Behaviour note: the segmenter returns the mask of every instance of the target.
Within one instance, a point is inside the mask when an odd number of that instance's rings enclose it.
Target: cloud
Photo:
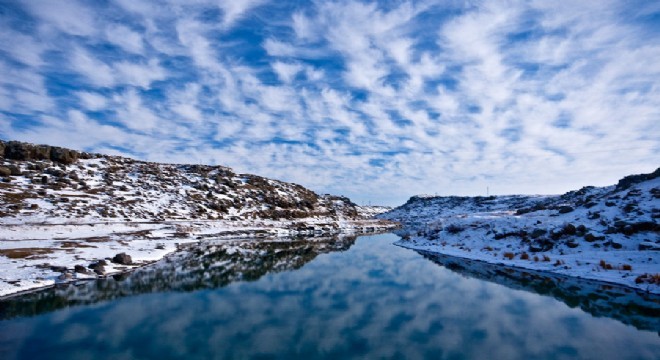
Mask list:
[[[126,26],[113,24],[106,28],[106,36],[108,41],[120,47],[126,51],[137,54],[142,54],[144,50],[144,43],[142,37],[139,33],[132,30]]]
[[[223,18],[222,23],[223,27],[228,28],[230,27],[243,16],[251,10],[260,5],[264,4],[267,0],[245,0],[241,1],[223,0],[219,0],[218,6],[222,9],[223,13]]]
[[[625,6],[617,2],[583,2],[561,6],[546,2],[492,1],[483,3],[398,1],[264,2],[199,1],[121,1],[106,4],[71,1],[57,7],[51,2],[8,3],[0,29],[0,104],[6,136],[45,143],[50,129],[62,143],[120,151],[149,160],[210,162],[232,166],[244,171],[301,183],[321,192],[334,192],[352,196],[357,200],[398,204],[414,193],[482,194],[488,185],[493,193],[556,193],[587,185],[607,185],[630,173],[652,171],[659,161],[660,93],[654,80],[660,77],[660,45],[653,41],[659,30],[651,19],[659,10],[640,0]],[[80,128],[103,127],[101,135],[82,141],[59,131],[75,118]],[[39,120],[24,122],[24,114]]]
[[[91,36],[98,34],[98,29],[95,25],[95,20],[97,13],[92,9],[75,0],[63,2],[56,2],[45,0],[36,0],[24,3],[28,10],[38,18],[44,22],[40,23],[44,26],[53,27],[57,30],[70,35],[81,36]]]

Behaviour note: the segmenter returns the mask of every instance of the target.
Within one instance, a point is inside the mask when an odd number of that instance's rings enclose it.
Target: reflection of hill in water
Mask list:
[[[0,302],[0,319],[36,315],[71,306],[89,304],[138,294],[173,291],[185,292],[222,287],[237,281],[254,281],[269,273],[273,273],[300,268],[320,254],[348,250],[355,242],[355,236],[335,236],[331,237],[297,238],[282,238],[271,240],[218,240],[196,245],[187,251],[177,253],[151,266],[139,269],[131,273],[120,274],[108,278],[74,284],[64,284],[48,289],[14,297]]]
[[[572,308],[578,307],[584,311],[598,317],[606,317],[613,318],[642,330],[652,330],[660,333],[660,296],[621,286],[595,281],[582,279],[536,271],[491,264],[480,261],[460,258],[439,254],[417,251],[426,258],[444,267],[462,275],[500,284],[513,289],[522,290],[553,297],[565,303]]]

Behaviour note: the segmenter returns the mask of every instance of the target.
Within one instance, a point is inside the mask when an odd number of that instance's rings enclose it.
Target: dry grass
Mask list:
[[[92,245],[90,245],[75,241],[64,241],[60,243],[60,247],[63,248],[96,248],[96,246]]]
[[[607,263],[603,260],[600,260],[599,264],[601,268],[605,269],[606,270],[612,270],[613,268],[613,266],[612,265]]]
[[[646,283],[651,284],[660,285],[660,274],[650,274],[646,273],[644,274],[639,276],[635,279],[635,283],[638,284]]]
[[[621,270],[628,271],[632,271],[632,266],[628,264],[624,264],[621,266]]]
[[[56,249],[48,248],[16,248],[14,249],[0,249],[0,255],[4,256],[11,259],[19,259],[36,258],[45,255],[53,253]]]

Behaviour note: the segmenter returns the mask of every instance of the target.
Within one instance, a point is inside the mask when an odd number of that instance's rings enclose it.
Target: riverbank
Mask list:
[[[24,223],[16,222],[2,225],[3,232],[0,246],[0,297],[69,282],[106,277],[134,270],[160,260],[184,246],[202,242],[206,239],[229,239],[252,238],[256,239],[297,236],[326,236],[334,234],[358,234],[380,232],[395,228],[396,224],[375,220],[346,220],[330,222],[322,218],[310,218],[293,221],[258,220],[220,221],[105,222],[74,223],[70,222],[46,223]]]
[[[619,284],[656,294],[660,292],[660,169],[650,174],[631,175],[622,179],[615,185],[604,187],[587,187],[558,196],[538,196],[520,195],[477,197],[461,197],[415,196],[402,206],[378,217],[402,223],[402,229],[397,232],[402,238],[398,245],[411,249],[512,266]]]

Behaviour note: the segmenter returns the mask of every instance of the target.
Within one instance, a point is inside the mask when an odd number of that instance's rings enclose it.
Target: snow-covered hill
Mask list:
[[[407,203],[378,217],[403,223],[401,246],[422,250],[532,269],[546,270],[569,275],[620,283],[658,293],[660,289],[660,223],[660,168],[653,173],[628,176],[612,186],[599,188],[587,187],[558,196],[431,197],[427,196],[412,197]]]
[[[219,166],[165,164],[139,161],[122,157],[92,154],[44,145],[0,141],[0,296],[18,291],[73,279],[103,276],[154,261],[175,250],[179,244],[212,238],[265,237],[371,232],[392,228],[395,224],[369,218],[370,210],[364,210],[345,197],[318,194],[299,185],[248,174],[237,174],[227,167]],[[125,253],[131,260],[109,261],[118,253]],[[84,271],[100,261],[106,262],[103,266]]]

